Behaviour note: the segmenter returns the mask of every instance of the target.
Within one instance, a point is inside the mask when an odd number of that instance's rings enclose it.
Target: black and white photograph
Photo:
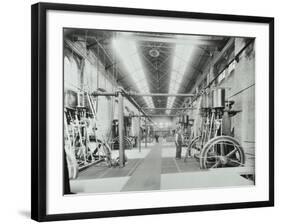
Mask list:
[[[274,69],[274,19],[270,17],[146,9],[47,3],[39,3],[32,6],[32,123],[31,191],[32,219],[39,221],[47,221],[172,213],[274,206],[274,200]]]
[[[255,97],[255,37],[231,36],[199,35],[195,33],[177,33],[145,32],[63,27],[63,95],[64,101],[62,110],[63,116],[63,155],[64,175],[64,195],[102,194],[111,194],[123,192],[145,192],[182,190],[255,186],[255,126],[256,122]]]
[[[281,68],[280,57],[281,23],[279,2],[236,0],[232,2],[221,0],[172,1],[130,0],[97,0],[29,1],[13,0],[4,2],[1,8],[1,128],[1,210],[0,223],[31,223],[132,224],[177,224],[181,223],[204,224],[220,223],[225,224],[250,223],[256,224],[279,220],[281,212],[281,198],[277,195],[281,186],[280,139],[281,127],[281,87]]]

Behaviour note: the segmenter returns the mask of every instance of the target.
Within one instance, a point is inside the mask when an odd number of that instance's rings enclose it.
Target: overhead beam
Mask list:
[[[221,40],[206,40],[191,38],[184,38],[186,39],[180,38],[182,39],[176,38],[169,38],[146,36],[138,36],[134,35],[133,37],[124,37],[130,39],[132,38],[137,41],[142,41],[155,42],[168,43],[177,44],[188,45],[186,44],[195,45],[200,45],[217,46],[219,41]]]

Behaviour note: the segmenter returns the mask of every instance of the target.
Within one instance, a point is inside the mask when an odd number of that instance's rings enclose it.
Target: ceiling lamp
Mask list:
[[[146,92],[150,92],[149,89],[148,85],[139,54],[135,40],[126,38],[127,37],[122,37],[122,35],[117,36],[119,37],[113,39],[112,42],[112,47],[114,51],[118,57],[120,62],[126,70],[133,80],[137,88],[137,91]],[[154,105],[151,97],[144,97],[145,103],[146,103],[148,107],[154,107]]]
[[[159,57],[160,53],[159,52],[156,48],[152,48],[154,49],[149,50],[149,54],[150,56],[155,58],[158,57]]]

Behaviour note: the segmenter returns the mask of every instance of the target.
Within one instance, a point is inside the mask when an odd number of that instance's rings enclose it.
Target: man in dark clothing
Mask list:
[[[181,159],[182,147],[183,137],[181,129],[178,129],[176,132],[175,136],[176,152],[176,159]]]
[[[156,133],[155,137],[156,143],[159,143],[159,137]]]

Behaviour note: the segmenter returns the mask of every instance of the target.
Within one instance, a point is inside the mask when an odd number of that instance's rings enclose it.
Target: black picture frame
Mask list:
[[[274,18],[268,17],[261,17],[219,14],[201,13],[177,11],[169,11],[145,9],[127,8],[80,5],[66,4],[44,3],[37,3],[32,6],[31,24],[32,28],[31,33],[32,37],[31,52],[32,65],[31,100],[31,120],[32,134],[31,144],[32,149],[31,158],[32,163],[31,170],[32,177],[31,184],[31,218],[38,221],[71,220],[77,219],[94,218],[141,215],[168,213],[190,212],[197,211],[216,210],[246,208],[263,207],[274,206]],[[46,26],[46,14],[48,10],[66,11],[94,13],[105,13],[129,15],[153,16],[155,17],[169,17],[225,21],[262,23],[269,25],[269,110],[269,197],[269,201],[263,201],[204,205],[188,206],[166,207],[139,209],[90,212],[80,213],[58,214],[50,215],[46,214],[46,146],[47,142],[46,137],[47,118],[46,91],[46,39],[47,35]]]

